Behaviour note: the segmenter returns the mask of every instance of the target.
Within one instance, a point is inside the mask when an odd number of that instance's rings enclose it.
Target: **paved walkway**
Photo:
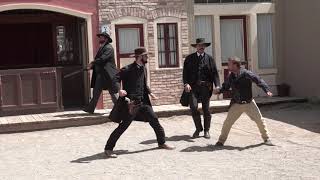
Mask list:
[[[107,138],[118,124],[112,123],[107,123],[99,125],[30,132],[26,133],[0,134],[0,180],[119,180],[123,179],[132,180],[148,179],[152,180],[163,179],[178,180],[211,179],[236,180],[240,179],[247,180],[315,180],[320,179],[320,120],[320,106],[300,103],[296,104],[281,104],[273,106],[264,106],[261,113],[265,116],[270,133],[276,146],[272,147],[263,145],[256,125],[245,114],[235,123],[225,147],[217,148],[213,146],[219,135],[226,113],[213,114],[213,122],[211,130],[212,139],[208,140],[203,138],[193,139],[189,136],[194,132],[194,125],[190,116],[178,116],[159,119],[166,132],[167,142],[177,148],[172,151],[154,149],[157,145],[154,132],[147,123],[133,122],[118,142],[115,151],[120,155],[115,159],[106,159],[102,152]]]
[[[12,116],[0,117],[0,133],[17,132],[40,130],[59,128],[100,124],[107,122],[109,113],[112,110],[108,109],[106,110],[97,110],[95,114],[91,115],[86,113],[82,111],[68,111],[52,113],[26,115]],[[174,105],[170,105],[154,106],[155,111],[159,117],[166,117],[189,114],[189,108],[181,106],[179,103]],[[271,98],[263,97],[259,97],[255,99],[259,106],[260,105],[264,105],[281,103],[288,102],[302,102],[307,101],[303,98],[289,97],[275,97]],[[209,104],[211,105],[210,110],[213,112],[223,112],[227,111],[230,101],[228,100],[221,100],[217,101],[213,101]]]

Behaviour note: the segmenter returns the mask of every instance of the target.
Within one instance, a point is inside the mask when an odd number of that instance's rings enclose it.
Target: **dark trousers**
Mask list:
[[[134,119],[137,116],[142,117],[142,118],[147,120],[152,128],[154,129],[157,139],[159,145],[161,145],[165,143],[165,133],[163,128],[160,124],[158,119],[151,106],[149,105],[142,105],[138,108],[137,113],[137,115],[135,116],[132,116],[128,114],[122,121],[117,128],[113,131],[108,140],[105,146],[105,150],[111,150],[115,147],[116,143],[120,137],[126,130],[130,125]]]
[[[94,112],[98,101],[103,90],[103,84],[100,82],[102,82],[101,77],[102,76],[98,75],[97,76],[94,88],[93,89],[93,96],[88,105],[85,109],[86,111],[94,113],[92,112]],[[115,104],[118,98],[118,94],[114,94],[109,91],[109,93],[111,97],[113,103]]]
[[[208,87],[204,86],[193,86],[192,89],[190,97],[190,107],[195,126],[197,131],[204,131],[209,131],[211,124],[211,114],[209,110],[210,102],[210,91]],[[204,115],[204,129],[201,122],[201,115],[199,110],[198,109],[198,102],[201,101],[202,103],[202,108]]]

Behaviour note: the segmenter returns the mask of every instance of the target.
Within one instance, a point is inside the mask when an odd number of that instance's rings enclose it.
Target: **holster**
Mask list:
[[[129,103],[128,101],[128,106],[129,114],[133,116],[137,114],[138,109],[142,104],[142,102],[140,101],[130,101]]]

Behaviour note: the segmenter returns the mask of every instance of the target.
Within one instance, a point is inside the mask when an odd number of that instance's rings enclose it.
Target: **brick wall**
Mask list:
[[[154,94],[156,94],[160,99],[152,103],[156,105],[179,103],[179,99],[183,88],[182,81],[182,66],[184,59],[189,53],[190,48],[189,41],[189,34],[187,10],[187,2],[184,0],[111,0],[99,0],[99,16],[100,24],[107,24],[116,19],[129,16],[141,18],[147,20],[147,28],[143,30],[147,32],[147,39],[145,39],[146,46],[151,54],[149,57],[150,87]],[[154,39],[154,21],[162,17],[171,17],[178,18],[180,22],[180,39],[181,49],[178,50],[181,52],[182,57],[180,57],[180,67],[172,69],[164,69],[158,68],[155,55],[156,43]],[[104,103],[108,108],[112,104],[109,95],[105,91],[104,96]]]

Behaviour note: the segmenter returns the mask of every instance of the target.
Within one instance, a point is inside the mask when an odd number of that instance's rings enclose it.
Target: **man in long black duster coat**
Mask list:
[[[93,72],[91,82],[91,88],[93,88],[93,96],[89,103],[89,104],[84,110],[84,111],[93,114],[100,96],[102,92],[102,90],[108,90],[111,96],[113,103],[117,102],[118,94],[116,93],[112,93],[111,90],[112,84],[112,80],[114,77],[118,72],[117,67],[116,69],[114,54],[114,50],[111,44],[112,40],[109,35],[105,32],[96,35],[99,37],[99,42],[101,45],[95,57],[94,61],[90,63],[88,68],[93,70]]]

